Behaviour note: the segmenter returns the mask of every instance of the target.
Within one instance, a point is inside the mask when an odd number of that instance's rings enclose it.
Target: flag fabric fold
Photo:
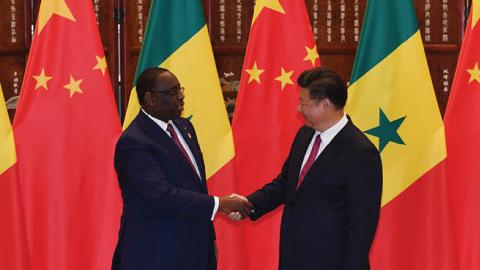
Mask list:
[[[454,224],[454,235],[456,239],[455,247],[458,262],[457,269],[465,270],[470,269],[480,269],[480,224],[480,200],[478,194],[480,187],[480,172],[477,167],[480,162],[480,145],[477,141],[480,133],[480,50],[478,46],[480,42],[480,1],[473,1],[471,8],[471,13],[467,24],[453,84],[450,94],[444,119],[448,156],[446,161],[448,182],[449,201],[452,211],[452,220]]]
[[[19,102],[13,126],[17,150],[18,168],[24,211],[31,269],[110,269],[118,231],[121,208],[120,195],[113,165],[114,147],[121,130],[103,48],[101,42],[92,2],[64,0],[43,0],[40,6],[37,23],[28,59]]]
[[[412,1],[398,0],[387,1],[368,0],[365,16],[349,89],[349,100],[347,106],[347,112],[359,128],[378,146],[382,159],[384,184],[383,189],[381,214],[374,243],[371,250],[370,261],[372,269],[402,270],[407,269],[455,269],[452,257],[454,250],[448,206],[444,162],[446,154],[444,127],[436,99]]]

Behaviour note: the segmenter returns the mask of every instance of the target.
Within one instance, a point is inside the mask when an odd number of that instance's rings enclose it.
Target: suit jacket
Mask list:
[[[173,120],[192,152],[201,173],[201,179],[190,165],[172,139],[154,122],[141,111],[120,137],[115,150],[115,166],[123,200],[123,211],[118,242],[112,263],[112,269],[116,270],[183,269],[216,270],[216,263],[213,243],[215,236],[211,218],[214,207],[214,199],[207,192],[203,159],[194,128],[188,120],[181,118]]]
[[[312,270],[369,270],[368,255],[378,221],[381,200],[382,184],[382,172],[380,156],[376,148],[361,131],[356,128],[349,119],[348,123],[332,140],[314,162],[298,189],[296,188],[301,165],[308,146],[314,134],[314,129],[304,126],[300,128],[291,147],[290,152],[279,176],[270,183],[247,197],[255,205],[255,211],[250,218],[254,220],[283,204],[285,205],[280,228],[280,256],[279,269]]]

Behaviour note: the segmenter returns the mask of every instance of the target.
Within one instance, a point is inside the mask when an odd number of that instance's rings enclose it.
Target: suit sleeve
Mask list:
[[[297,147],[297,143],[300,137],[300,136],[304,135],[307,129],[304,125],[304,127],[300,128],[296,135],[291,147],[290,152],[285,162],[279,175],[271,182],[267,184],[260,189],[247,196],[247,199],[253,204],[255,208],[254,212],[250,214],[250,220],[256,220],[265,214],[275,209],[279,206],[285,203],[287,195],[288,183],[287,184],[290,167],[289,169],[293,153],[292,154],[293,150]]]
[[[156,162],[152,152],[144,145],[131,138],[124,138],[118,142],[115,154],[115,165],[120,182],[127,186],[154,207],[158,208],[165,215],[204,219],[210,221],[214,206],[214,198],[206,194],[190,190],[177,187],[169,182],[162,167]]]
[[[284,164],[282,170],[278,176],[271,182],[267,184],[260,189],[247,196],[247,198],[254,206],[255,210],[250,215],[250,220],[256,220],[265,214],[273,210],[285,202],[287,187],[287,183],[286,179],[288,170],[288,158]]]
[[[382,168],[380,156],[376,148],[373,146],[362,151],[354,160],[350,169],[347,181],[348,207],[348,245],[346,257],[344,261],[344,270],[352,270],[369,269],[369,263],[368,258],[370,249],[375,233],[379,217],[379,213],[381,204],[382,182]]]

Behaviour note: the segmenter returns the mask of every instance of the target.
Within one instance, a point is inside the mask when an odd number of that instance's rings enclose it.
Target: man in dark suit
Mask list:
[[[119,270],[164,270],[168,269],[175,270],[183,269],[216,270],[216,248],[214,243],[215,235],[212,221],[217,211],[228,213],[232,211],[240,211],[245,215],[249,210],[250,203],[237,197],[227,196],[220,198],[208,195],[203,158],[193,126],[188,120],[180,117],[184,103],[183,87],[172,73],[163,68],[148,68],[140,75],[137,82],[137,91],[142,110],[120,137],[115,150],[115,165],[123,200],[123,211],[118,241],[112,264],[112,269]]]
[[[347,89],[344,83],[336,73],[324,68],[313,68],[302,73],[297,80],[301,88],[299,104],[297,110],[305,117],[305,125],[300,128],[292,144],[290,152],[278,177],[246,198],[253,203],[255,209],[249,217],[254,220],[284,204],[284,209],[281,225],[279,270],[369,270],[368,254],[376,229],[380,209],[382,185],[382,171],[380,155],[376,148],[345,114],[343,109],[347,99]],[[239,218],[239,214],[231,214],[231,218]]]

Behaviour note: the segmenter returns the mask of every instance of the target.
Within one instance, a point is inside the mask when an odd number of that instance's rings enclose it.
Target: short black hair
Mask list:
[[[146,92],[151,91],[155,89],[159,86],[160,82],[158,80],[158,75],[159,75],[165,72],[170,72],[169,70],[164,68],[158,67],[149,67],[144,70],[140,75],[137,80],[136,84],[136,88],[138,99],[140,104],[143,104],[144,99],[145,95]]]
[[[341,109],[345,106],[347,99],[347,89],[346,85],[342,79],[338,74],[331,70],[327,68],[323,67],[316,67],[311,69],[303,71],[300,75],[297,80],[298,85],[303,88],[308,90],[310,95],[311,99],[319,100],[327,98],[334,104],[337,109]]]

